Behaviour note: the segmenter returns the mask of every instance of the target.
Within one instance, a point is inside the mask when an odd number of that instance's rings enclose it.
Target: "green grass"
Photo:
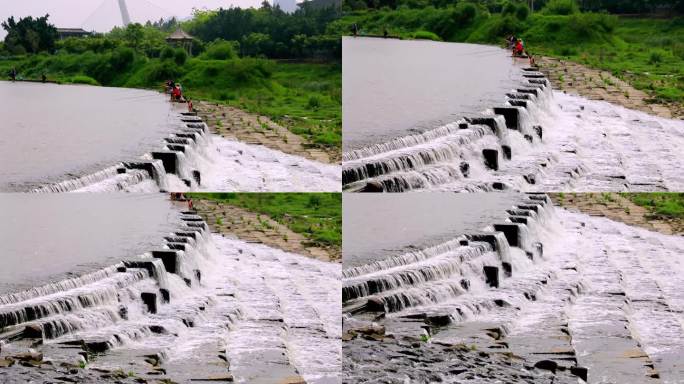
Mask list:
[[[243,208],[253,212],[267,215],[272,219],[286,226],[294,232],[302,234],[315,245],[342,247],[342,213],[341,194],[337,193],[190,193],[186,194],[196,200],[201,199],[213,200]]]
[[[650,211],[652,215],[671,218],[684,218],[684,193],[622,193],[621,195],[630,200],[635,204],[646,208]]]
[[[174,79],[182,84],[187,97],[231,105],[253,113],[266,115],[295,133],[320,146],[341,148],[341,66],[337,63],[293,63],[251,58],[220,60],[197,58],[190,58],[180,66],[172,59],[151,59],[139,54],[123,57],[114,53],[70,53],[64,52],[53,55],[44,54],[11,58],[0,58],[0,72],[3,76],[15,66],[23,78],[38,79],[44,74],[51,80],[59,82],[161,90],[166,79]]]
[[[647,92],[654,101],[680,103],[684,101],[684,19],[620,18],[606,14],[586,13],[567,15],[551,15],[538,12],[521,21],[513,15],[491,14],[481,9],[474,15],[466,15],[457,8],[436,8],[429,7],[418,9],[402,8],[394,10],[389,9],[354,11],[332,24],[329,29],[348,36],[352,24],[356,23],[363,34],[380,34],[385,27],[393,35],[408,39],[421,37],[429,32],[442,41],[478,43],[501,45],[507,35],[514,34],[523,38],[529,51],[536,55],[545,55],[577,62],[593,68],[605,70],[626,81],[636,88]]]

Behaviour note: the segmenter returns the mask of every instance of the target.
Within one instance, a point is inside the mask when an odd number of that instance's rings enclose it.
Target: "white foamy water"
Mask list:
[[[339,165],[326,164],[291,155],[262,146],[243,143],[239,141],[225,139],[219,136],[212,135],[212,142],[207,151],[208,161],[203,168],[203,177],[206,181],[200,186],[200,190],[207,191],[281,192],[341,192],[341,169]]]
[[[78,352],[82,348],[101,353],[88,359],[87,368],[118,369],[144,376],[154,367],[164,368],[166,376],[177,382],[231,377],[237,382],[280,382],[300,375],[309,383],[340,383],[341,356],[340,293],[340,264],[322,262],[260,245],[211,234],[197,215],[180,214],[180,221],[164,238],[164,244],[142,255],[120,255],[125,261],[86,275],[0,296],[0,327],[3,331],[0,357],[25,351],[28,344],[20,338],[16,340],[4,339],[27,325],[34,325],[42,331],[44,344],[36,347],[49,361],[77,364],[81,358]],[[3,377],[21,381],[10,368]]]
[[[432,329],[432,340],[449,344],[476,343],[479,349],[514,353],[532,364],[542,360],[551,360],[568,369],[575,366],[588,368],[589,382],[681,383],[684,378],[681,362],[684,355],[684,294],[680,288],[682,283],[684,238],[657,233],[601,218],[538,205],[537,211],[526,216],[520,209],[509,210],[509,221],[527,219],[527,225],[521,225],[517,246],[509,246],[510,238],[502,236],[496,248],[489,242],[475,241],[466,234],[438,246],[395,256],[386,260],[343,270],[343,298],[346,311],[361,311],[345,317],[345,326],[354,327],[374,319],[385,324],[386,333],[420,336],[423,329],[407,318],[449,319],[452,324]],[[492,285],[487,267],[497,267],[498,286]],[[492,329],[502,332],[495,342],[487,331]],[[385,314],[385,319],[377,317],[378,305]],[[648,377],[655,372],[660,375],[658,381]],[[510,263],[510,273],[506,273],[506,262]],[[371,306],[364,307],[365,300],[371,300]]]
[[[115,166],[107,173],[98,178],[94,177],[62,183],[68,185],[78,185],[74,192],[101,192],[105,191],[152,192],[160,190],[160,183],[165,186],[164,190],[181,192],[189,191],[262,192],[341,192],[341,169],[339,165],[321,163],[271,149],[264,146],[247,144],[239,141],[226,139],[216,135],[211,134],[198,140],[196,145],[185,145],[186,152],[178,155],[181,168],[178,175],[165,172],[160,165],[158,181],[152,180],[148,172],[140,170],[130,170],[122,174],[117,174]],[[201,181],[198,186],[192,175],[193,169],[201,173]],[[145,160],[151,160],[150,156],[145,156]],[[189,187],[183,180],[191,182]]]
[[[452,191],[482,191],[505,190],[530,191],[676,191],[684,189],[684,176],[678,169],[684,158],[679,148],[684,144],[684,121],[662,118],[599,101],[594,101],[552,90],[541,74],[527,71],[527,80],[501,98],[502,106],[482,111],[482,118],[464,118],[437,128],[345,153],[343,165],[343,182],[347,190],[381,190],[397,192],[422,189]],[[493,153],[491,158],[486,158],[486,150]]]

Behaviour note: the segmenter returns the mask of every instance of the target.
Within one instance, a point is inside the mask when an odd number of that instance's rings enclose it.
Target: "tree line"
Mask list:
[[[422,8],[430,6],[437,8],[453,7],[460,3],[469,3],[486,8],[491,13],[501,13],[510,3],[515,6],[524,5],[533,11],[540,11],[553,0],[344,0],[343,9],[349,11],[368,9],[379,9],[384,8],[395,9],[403,7],[408,8]],[[657,12],[675,12],[684,13],[684,0],[567,0],[576,6],[579,11],[594,12],[604,11],[615,14],[645,14]]]
[[[232,8],[209,11],[196,11],[191,20],[183,22],[173,19],[149,22],[144,25],[133,23],[124,28],[118,27],[105,34],[96,34],[87,38],[58,40],[57,28],[48,22],[49,14],[38,18],[26,17],[16,21],[13,16],[0,25],[8,32],[0,51],[11,55],[33,54],[41,52],[53,53],[61,49],[74,53],[110,51],[121,46],[127,46],[152,58],[159,57],[166,46],[165,37],[179,26],[195,37],[191,55],[199,55],[218,42],[227,41],[240,56],[263,57],[277,59],[300,59],[315,58],[327,60],[338,60],[341,56],[341,41],[338,35],[327,33],[328,24],[341,17],[341,9],[338,3],[325,0],[314,0],[302,2],[294,13],[287,13],[265,1],[260,8]]]

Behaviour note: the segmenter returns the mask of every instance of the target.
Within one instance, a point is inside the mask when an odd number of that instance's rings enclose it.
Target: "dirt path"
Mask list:
[[[197,101],[194,106],[198,113],[205,121],[213,133],[220,135],[226,138],[238,140],[250,144],[263,145],[272,149],[324,163],[340,163],[342,153],[338,150],[320,148],[269,119],[268,117],[255,115],[230,106],[202,101]]]
[[[638,110],[654,115],[669,118],[684,118],[684,107],[680,104],[675,103],[667,104],[650,103],[651,97],[646,93],[636,89],[626,82],[615,77],[610,72],[593,69],[576,63],[549,57],[541,57],[537,61],[541,71],[546,74],[555,89],[582,96],[592,100],[602,100],[631,109]]]
[[[629,200],[615,193],[584,193],[574,194],[550,193],[549,195],[556,205],[572,210],[577,210],[592,216],[599,216],[604,217],[630,225],[639,227],[669,235],[684,235],[684,220],[654,218],[646,208],[636,205]]]
[[[245,241],[262,243],[271,247],[325,261],[341,261],[341,249],[333,247],[323,247],[315,246],[302,235],[294,232],[285,226],[271,219],[266,215],[255,213],[238,207],[209,200],[195,200],[194,207],[207,223],[213,232],[228,235],[233,235]]]

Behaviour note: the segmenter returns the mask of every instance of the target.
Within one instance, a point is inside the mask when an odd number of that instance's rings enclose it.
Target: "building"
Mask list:
[[[59,37],[59,39],[63,39],[71,37],[84,37],[89,36],[93,33],[84,30],[81,28],[57,28],[57,32]]]
[[[187,33],[182,30],[179,25],[176,31],[169,35],[165,40],[170,44],[178,47],[182,47],[190,55],[192,51],[193,37]]]

